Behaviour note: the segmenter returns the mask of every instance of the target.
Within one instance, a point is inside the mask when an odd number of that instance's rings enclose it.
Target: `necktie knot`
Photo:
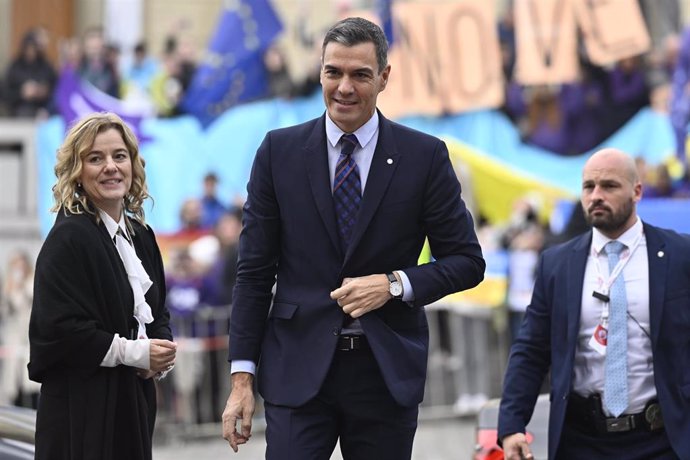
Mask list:
[[[341,138],[341,155],[348,156],[352,154],[355,148],[358,144],[357,137],[353,134],[344,134]]]
[[[605,245],[604,249],[607,255],[619,255],[623,250],[626,246],[622,243],[619,241],[613,240],[615,241],[611,241]]]

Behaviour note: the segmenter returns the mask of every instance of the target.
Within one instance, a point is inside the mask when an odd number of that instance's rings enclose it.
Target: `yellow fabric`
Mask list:
[[[475,202],[480,213],[493,225],[505,223],[509,219],[514,201],[518,198],[529,194],[538,196],[542,205],[540,211],[540,218],[546,222],[557,202],[563,199],[577,199],[564,189],[560,189],[541,183],[536,179],[512,170],[498,161],[473,149],[466,145],[451,139],[445,139],[452,162],[460,161],[470,168],[471,188]]]

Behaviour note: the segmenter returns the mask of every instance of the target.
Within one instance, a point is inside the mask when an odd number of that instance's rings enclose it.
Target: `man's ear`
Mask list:
[[[388,80],[390,74],[391,66],[389,63],[381,73],[382,84],[381,91],[382,91],[386,88]]]

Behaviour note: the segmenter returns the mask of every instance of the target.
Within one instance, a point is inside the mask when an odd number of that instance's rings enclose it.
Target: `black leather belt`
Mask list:
[[[570,394],[565,420],[581,431],[597,435],[638,431],[657,431],[663,429],[664,424],[659,405],[656,400],[649,401],[643,411],[635,414],[627,414],[614,418],[608,417],[603,413],[600,396],[596,394],[586,398],[576,394]]]
[[[346,351],[365,350],[369,349],[369,345],[365,335],[339,335],[337,343],[337,351]]]

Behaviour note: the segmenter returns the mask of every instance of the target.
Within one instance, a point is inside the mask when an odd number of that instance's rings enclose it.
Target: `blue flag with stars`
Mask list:
[[[263,54],[283,28],[268,0],[227,0],[222,15],[205,55],[196,72],[182,102],[182,107],[189,113],[197,117],[203,126],[207,126],[228,109],[236,105],[268,96],[268,82],[263,61]]]

